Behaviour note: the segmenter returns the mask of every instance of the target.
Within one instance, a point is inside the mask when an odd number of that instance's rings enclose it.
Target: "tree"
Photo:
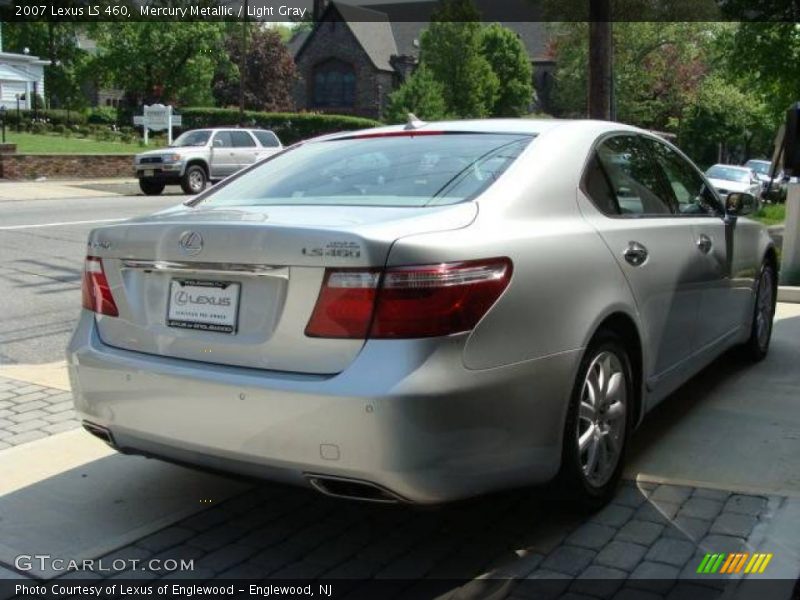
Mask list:
[[[245,70],[244,103],[246,110],[289,111],[294,109],[291,91],[296,75],[295,64],[281,37],[281,32],[275,29],[266,27],[255,27],[250,33],[245,60]],[[214,87],[214,96],[218,104],[223,105],[239,104],[239,67],[241,56],[241,42],[237,31],[233,31],[226,38],[224,46],[232,64],[222,65],[215,76]]]
[[[776,113],[782,113],[793,103],[800,99],[800,91],[797,86],[800,81],[800,31],[795,22],[753,22],[740,24],[736,29],[720,39],[721,51],[725,56],[728,69],[739,78],[746,81],[757,90]]]
[[[386,114],[386,118],[391,122],[401,123],[406,120],[408,113],[412,113],[424,120],[439,120],[444,118],[446,114],[446,106],[443,98],[444,88],[442,84],[435,80],[430,70],[423,64],[405,81],[401,87],[390,95]]]
[[[218,51],[223,41],[224,23],[202,21],[188,21],[178,24],[154,20],[143,22],[99,22],[91,24],[90,34],[97,42],[98,52],[94,64],[99,83],[111,85],[124,89],[129,107],[152,101],[174,102],[187,105],[206,105],[212,102],[211,88],[214,74],[220,64],[228,61],[227,55]]]
[[[79,24],[65,21],[50,21],[46,22],[9,22],[3,24],[3,37],[4,49],[11,52],[22,53],[27,49],[30,53],[49,60],[50,64],[45,66],[45,90],[51,106],[73,109],[82,108],[86,105],[85,95],[82,91],[81,85],[87,75],[89,59],[88,53],[78,47],[77,38]]]
[[[484,28],[481,33],[481,52],[489,64],[498,81],[498,92],[491,112],[492,116],[515,117],[528,113],[533,97],[532,66],[524,45],[516,33],[498,23],[494,23]]]
[[[470,0],[442,0],[432,15],[429,27],[422,33],[420,47],[420,62],[429,68],[434,78],[442,84],[444,100],[448,112],[459,117],[485,117],[491,114],[496,101],[499,85],[497,77],[481,51],[481,26],[478,13]]]

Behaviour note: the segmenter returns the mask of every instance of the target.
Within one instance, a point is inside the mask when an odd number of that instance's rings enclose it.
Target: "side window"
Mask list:
[[[230,132],[226,131],[216,132],[212,144],[214,148],[225,147],[233,147],[233,145]]]
[[[238,148],[247,147],[255,147],[256,144],[251,135],[245,131],[234,131],[230,133],[233,146]]]
[[[606,175],[619,210],[621,216],[638,216],[667,215],[672,213],[668,193],[663,187],[659,169],[652,156],[635,136],[614,136],[601,143],[597,149],[597,156],[603,171]]]
[[[642,141],[650,148],[664,172],[668,181],[680,214],[701,215],[722,215],[722,209],[713,193],[706,185],[703,179],[694,167],[679,154],[666,145],[653,139],[646,138]]]
[[[275,134],[269,131],[257,130],[252,132],[256,137],[262,146],[263,147],[279,147],[279,142]]]

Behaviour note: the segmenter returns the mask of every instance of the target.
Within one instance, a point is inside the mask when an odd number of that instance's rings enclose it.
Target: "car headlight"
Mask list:
[[[163,156],[163,161],[166,162],[179,162],[182,158],[180,154],[169,154]]]

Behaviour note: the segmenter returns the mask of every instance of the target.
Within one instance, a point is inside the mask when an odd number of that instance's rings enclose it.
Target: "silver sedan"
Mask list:
[[[607,502],[619,480],[629,436],[647,412],[727,349],[736,346],[753,359],[763,359],[769,347],[776,295],[777,256],[765,228],[745,217],[753,209],[753,196],[732,192],[724,205],[704,175],[676,147],[642,130],[610,122],[498,120],[411,124],[323,137],[302,143],[246,170],[183,205],[146,217],[95,229],[89,237],[84,279],[82,316],[67,351],[76,408],[86,428],[121,451],[313,487],[332,496],[390,502],[437,503],[555,479],[571,500],[586,508]]]

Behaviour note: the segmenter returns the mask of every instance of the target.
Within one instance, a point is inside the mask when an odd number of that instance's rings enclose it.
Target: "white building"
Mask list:
[[[4,106],[9,110],[16,109],[18,98],[20,109],[28,109],[32,108],[34,90],[41,98],[45,98],[44,73],[44,67],[50,61],[28,54],[9,53],[0,51],[0,106]]]

